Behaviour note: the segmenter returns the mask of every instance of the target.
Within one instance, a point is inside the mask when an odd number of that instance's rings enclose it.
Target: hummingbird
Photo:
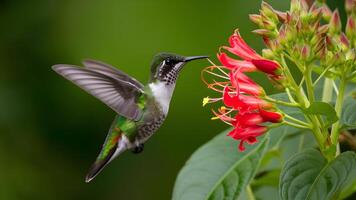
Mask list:
[[[171,53],[159,53],[153,57],[151,65],[151,72],[148,84],[144,85],[131,76],[108,64],[94,60],[84,60],[81,67],[65,64],[59,64],[52,66],[53,70],[78,86],[104,103],[117,113],[113,121],[101,150],[95,161],[90,168],[85,179],[87,183],[94,179],[104,168],[108,164],[125,151],[130,150],[134,153],[139,153],[143,151],[145,142],[156,132],[163,123],[168,113],[170,102],[176,83],[177,78],[184,65],[188,62],[199,59],[208,58],[208,56],[191,56],[187,57]]]

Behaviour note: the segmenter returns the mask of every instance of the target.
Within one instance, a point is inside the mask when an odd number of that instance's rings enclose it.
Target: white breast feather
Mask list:
[[[169,106],[172,95],[174,89],[174,85],[166,85],[165,83],[161,82],[157,82],[153,83],[150,83],[149,86],[155,99],[159,104],[163,111],[165,115],[167,115],[169,108]]]

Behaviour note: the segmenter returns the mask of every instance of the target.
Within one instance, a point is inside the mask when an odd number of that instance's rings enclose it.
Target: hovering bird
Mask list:
[[[135,153],[140,153],[144,149],[144,144],[158,129],[162,124],[168,114],[169,106],[179,73],[186,63],[193,60],[207,58],[207,56],[196,56],[186,57],[170,53],[159,53],[153,59],[151,66],[151,74],[150,79],[147,85],[143,85],[138,81],[125,73],[105,63],[93,60],[86,60],[83,62],[84,68],[72,65],[62,64],[53,65],[52,69],[84,90],[100,100],[116,112],[117,115],[112,123],[105,141],[99,154],[96,160],[91,167],[84,181],[89,182],[109,163],[126,150],[130,150]]]

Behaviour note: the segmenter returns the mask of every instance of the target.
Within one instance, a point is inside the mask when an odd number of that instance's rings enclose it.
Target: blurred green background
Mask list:
[[[251,46],[259,50],[263,47],[262,40],[250,32],[256,27],[248,20],[248,13],[258,13],[260,1],[230,0],[220,1],[192,0],[154,0],[150,1],[138,0],[127,1],[109,0],[98,1],[78,0],[37,0],[29,1],[1,0],[0,5],[0,195],[0,200],[25,199],[116,199],[149,200],[170,199],[176,175],[194,150],[227,127],[222,122],[210,121],[210,109],[201,107],[202,98],[206,96],[215,96],[200,82],[200,70],[209,64],[205,61],[190,63],[181,73],[171,105],[170,113],[164,125],[146,144],[144,152],[137,155],[127,152],[113,162],[90,184],[84,184],[84,177],[89,167],[97,156],[115,114],[103,104],[51,70],[53,64],[63,63],[78,64],[85,58],[97,59],[112,64],[143,82],[147,81],[149,74],[149,64],[153,55],[162,51],[174,52],[186,55],[210,55],[214,61],[219,46],[227,43],[228,37],[236,27]],[[284,10],[289,7],[288,1],[274,0],[269,2],[276,8]],[[257,79],[271,92],[271,87],[264,77],[257,75]]]

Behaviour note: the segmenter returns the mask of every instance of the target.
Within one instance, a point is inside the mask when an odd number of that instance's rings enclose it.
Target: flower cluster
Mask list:
[[[252,32],[261,36],[266,44],[267,48],[263,50],[263,56],[270,59],[279,60],[282,54],[294,63],[306,63],[303,65],[296,65],[302,73],[307,70],[304,66],[308,66],[318,60],[320,61],[318,66],[313,67],[313,71],[331,78],[337,77],[343,74],[350,74],[355,70],[352,66],[346,69],[344,66],[350,66],[355,64],[356,58],[356,53],[355,49],[356,45],[356,0],[345,0],[345,9],[347,16],[346,28],[343,30],[339,12],[337,9],[333,11],[321,0],[315,2],[309,6],[306,0],[291,0],[291,7],[289,11],[285,12],[276,10],[266,2],[262,2],[260,14],[250,14],[250,20],[260,27]],[[353,75],[350,79],[356,78]],[[341,69],[342,73],[338,73]]]
[[[244,143],[253,144],[258,140],[255,138],[265,133],[268,129],[267,123],[280,123],[282,120],[282,114],[278,112],[273,104],[265,100],[266,95],[262,87],[244,73],[258,71],[265,73],[269,77],[277,81],[283,80],[283,77],[280,64],[275,61],[266,59],[257,53],[243,40],[238,31],[236,31],[229,39],[229,46],[223,46],[217,56],[222,66],[215,65],[205,68],[202,72],[202,80],[206,83],[208,87],[222,94],[221,98],[212,98],[206,97],[203,101],[203,105],[215,102],[222,101],[224,105],[217,110],[212,112],[217,116],[212,119],[220,119],[235,128],[227,135],[233,138],[240,141],[239,150],[241,151],[245,150]],[[230,57],[222,49],[241,58],[243,60],[238,60]],[[207,81],[205,74],[209,74],[214,76],[213,80]]]

